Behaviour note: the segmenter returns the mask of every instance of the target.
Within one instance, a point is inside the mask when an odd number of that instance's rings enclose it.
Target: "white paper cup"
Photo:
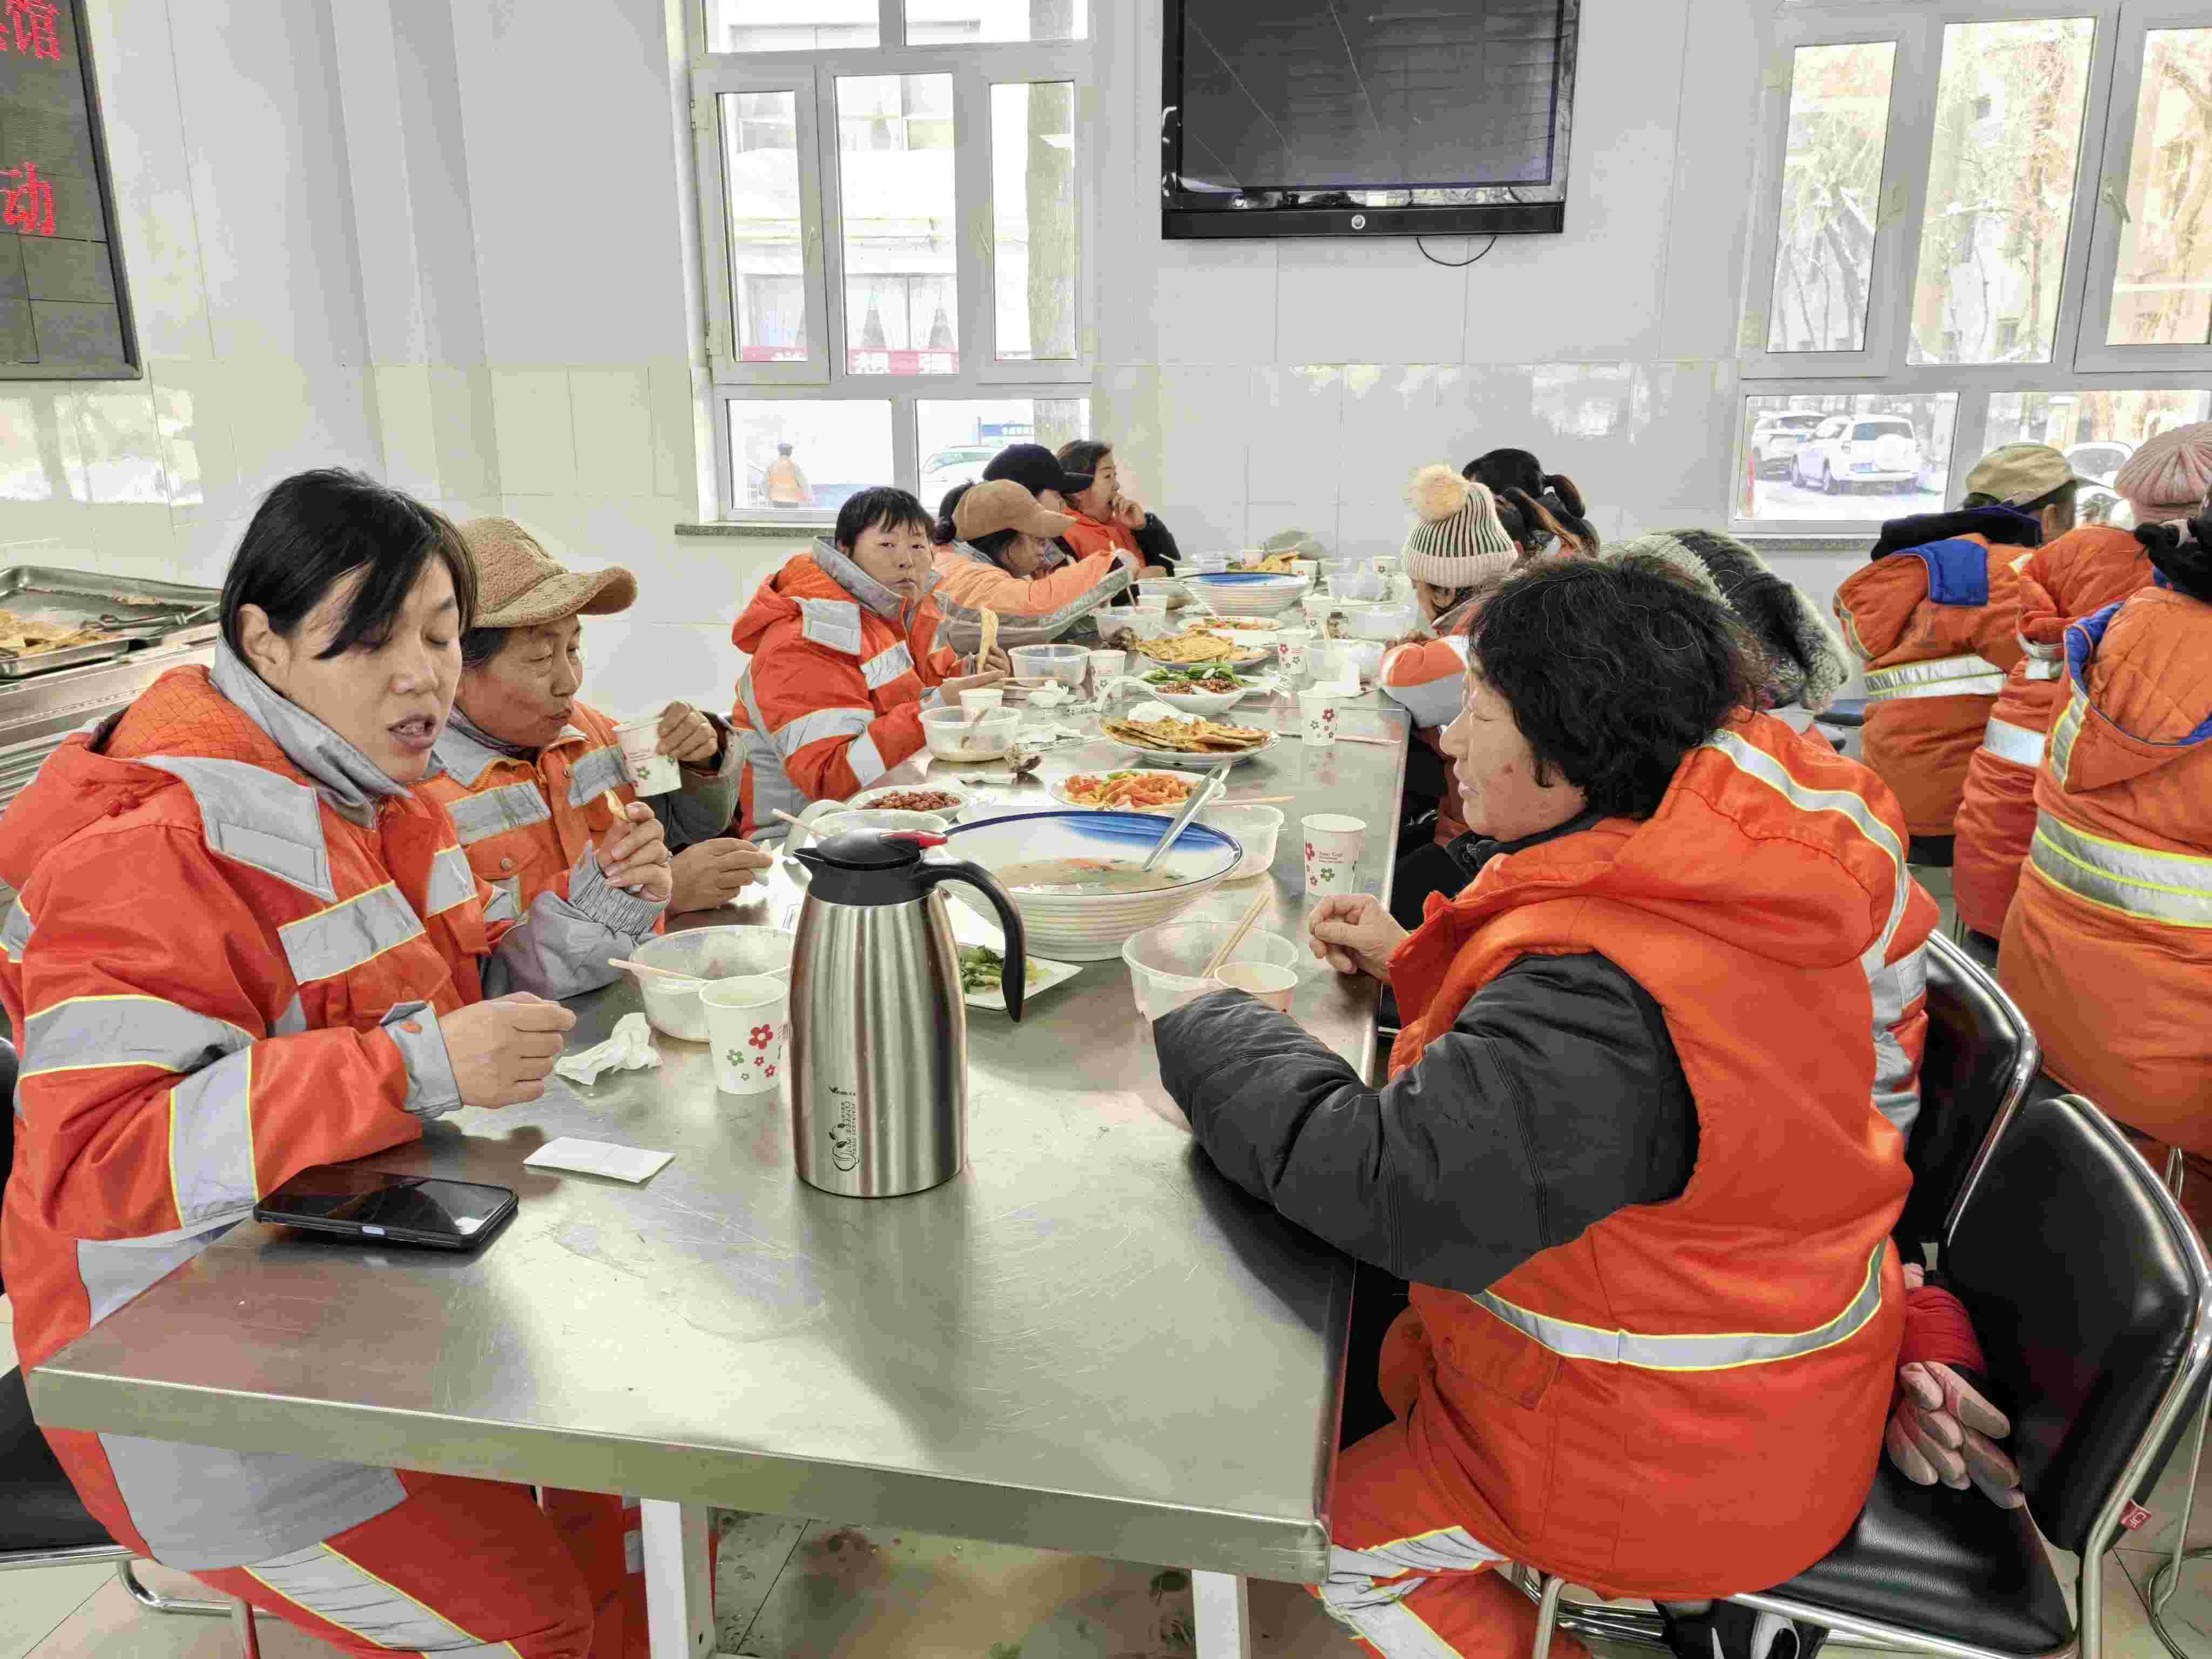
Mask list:
[[[1401,555],[1383,555],[1373,556],[1372,568],[1375,573],[1387,580],[1396,574],[1401,563]]]
[[[699,1001],[705,1011],[719,1090],[733,1095],[757,1095],[775,1092],[782,1079],[789,1024],[787,982],[781,979],[748,976],[710,981],[699,993]]]
[[[1306,630],[1292,629],[1278,633],[1274,642],[1279,667],[1285,675],[1295,679],[1303,677],[1308,670],[1313,635]]]
[[[1301,559],[1294,561],[1297,568],[1304,579],[1310,585],[1317,582],[1321,568],[1319,561],[1311,559]]]
[[[1245,993],[1271,1007],[1287,1014],[1299,980],[1296,970],[1267,963],[1237,962],[1224,964],[1215,976],[1223,986]]]
[[[615,735],[624,759],[626,771],[640,796],[655,795],[678,790],[681,782],[679,765],[672,757],[658,753],[659,718],[653,717],[617,726]]]
[[[1297,694],[1304,742],[1310,746],[1328,746],[1334,744],[1336,733],[1338,693],[1322,688],[1310,688]]]
[[[1094,697],[1103,696],[1114,683],[1126,672],[1128,653],[1123,649],[1101,649],[1091,651],[1088,658],[1091,692]]]
[[[972,716],[996,710],[1003,705],[1004,691],[1000,687],[982,690],[965,690],[959,693],[959,703],[963,713]]]
[[[1301,822],[1304,848],[1305,890],[1309,894],[1355,891],[1356,868],[1363,850],[1368,825],[1362,820],[1344,815],[1320,814],[1305,816]]]

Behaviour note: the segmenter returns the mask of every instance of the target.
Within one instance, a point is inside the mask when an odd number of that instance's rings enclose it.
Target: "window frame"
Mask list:
[[[738,501],[731,446],[732,401],[859,401],[891,404],[891,477],[908,489],[919,485],[918,404],[939,401],[1088,398],[1096,345],[1098,130],[1091,67],[1097,40],[905,45],[904,0],[879,0],[879,46],[743,54],[710,50],[710,0],[691,0],[690,15],[692,120],[704,279],[704,325],[720,520],[818,528],[835,516],[818,508],[769,514]],[[949,75],[953,85],[956,276],[961,368],[952,374],[856,374],[846,368],[846,281],[836,92],[840,77]],[[1075,294],[1075,357],[1062,362],[1001,361],[999,356],[991,87],[1054,82],[1072,85],[1077,155],[1072,179],[1079,252]],[[798,107],[801,242],[805,278],[807,356],[801,362],[747,364],[738,358],[720,97],[762,92],[793,92]]]
[[[1750,517],[1742,513],[1740,490],[1751,461],[1751,401],[1803,396],[1957,395],[1947,500],[1957,501],[1972,465],[1984,453],[1992,394],[2148,390],[2201,391],[2212,385],[2212,348],[2106,346],[2119,229],[2103,198],[2109,180],[2124,193],[2144,34],[2151,28],[2203,23],[2203,10],[2175,0],[1950,0],[1919,8],[1883,0],[1784,0],[1772,15],[1760,106],[1757,175],[1741,301],[1728,514],[1734,533],[1872,538],[1876,519]],[[2094,21],[2069,232],[2050,359],[2040,363],[1946,364],[1911,362],[1911,319],[1924,228],[1945,31],[1954,24],[2085,17]],[[1867,349],[1856,353],[1769,353],[1765,349],[1779,232],[1796,51],[1803,46],[1896,40],[1875,260],[1869,274]]]

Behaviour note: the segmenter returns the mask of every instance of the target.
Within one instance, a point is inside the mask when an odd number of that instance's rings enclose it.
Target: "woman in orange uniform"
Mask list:
[[[942,544],[933,556],[937,583],[933,597],[944,618],[944,637],[955,650],[971,653],[981,642],[986,610],[1000,617],[997,638],[1009,647],[1057,641],[1129,588],[1136,569],[1135,555],[1111,548],[1070,561],[1060,540],[1074,523],[1067,514],[1050,507],[1015,479],[998,479],[963,488],[949,496],[950,514],[937,527]]]
[[[2048,1072],[2134,1129],[2201,1157],[2212,1155],[2212,500],[2186,523],[2138,528],[2156,572],[2153,584],[2067,629],[2063,707],[2053,724],[2036,785],[2037,829],[2002,935],[1998,977],[2036,1030]]]
[[[1162,521],[1137,501],[1121,494],[1119,468],[1110,443],[1079,439],[1061,446],[1055,459],[1070,475],[1091,475],[1091,484],[1067,497],[1066,509],[1073,521],[1064,535],[1065,543],[1079,558],[1115,550],[1126,551],[1136,562],[1139,574],[1173,575],[1179,555],[1176,543]]]
[[[669,891],[665,847],[648,813],[580,859],[562,893],[517,921],[493,924],[447,815],[418,790],[450,708],[476,594],[453,526],[406,496],[352,474],[313,471],[278,483],[252,516],[226,579],[215,666],[173,668],[125,711],[64,742],[0,821],[0,874],[19,895],[0,930],[0,984],[21,1054],[16,1155],[0,1233],[18,1352],[32,1367],[249,1218],[257,1200],[309,1165],[351,1160],[416,1139],[429,1118],[537,1099],[574,1018],[552,1000],[599,987],[654,926]],[[117,1540],[364,1659],[440,1650],[511,1650],[521,1659],[581,1659],[594,1635],[580,1569],[526,1487],[332,1462],[51,1428],[46,1436],[88,1509]]]
[[[2014,564],[2022,551],[2073,528],[2075,481],[2064,456],[2045,446],[2017,443],[1991,453],[1970,475],[1965,508],[1956,513],[1912,516],[1887,524],[1868,563],[1838,586],[1834,603],[1845,641],[1864,664],[1868,704],[1863,740],[1864,758],[1896,794],[1905,810],[1917,863],[1948,866],[1966,773],[2010,668],[2024,656],[2015,634],[2018,604]]]
[[[1527,1653],[1534,1610],[1494,1569],[1518,1560],[1616,1595],[1713,1598],[1783,1582],[1831,1550],[1856,1519],[1881,1456],[1902,1325],[1903,1279],[1889,1237],[1910,1180],[1902,1155],[1925,1027],[1919,957],[1936,908],[1905,872],[1903,819],[1874,775],[1753,710],[1755,671],[1726,607],[1652,562],[1559,560],[1515,576],[1484,605],[1471,636],[1466,708],[1447,733],[1473,844],[1467,890],[1407,936],[1370,896],[1332,898],[1311,919],[1317,954],[1392,982],[1407,1023],[1379,1091],[1284,1016],[1237,992],[1205,994],[1155,1025],[1162,1079],[1220,1171],[1354,1258],[1413,1280],[1412,1305],[1385,1343],[1381,1380],[1398,1418],[1340,1457],[1330,1508],[1335,1549],[1322,1596],[1331,1613],[1387,1659]]]
[[[2151,567],[2142,543],[2128,532],[2105,526],[2083,526],[2034,550],[2016,564],[2019,589],[2018,638],[2025,654],[2012,668],[1968,769],[1959,816],[1953,890],[1959,916],[1987,962],[1992,963],[2036,825],[2035,784],[2048,730],[2063,702],[2064,635],[2071,624],[2128,596],[2151,580]],[[2138,525],[2187,519],[2212,487],[2212,422],[2177,428],[2145,443],[2116,476],[2114,486],[2130,504]]]

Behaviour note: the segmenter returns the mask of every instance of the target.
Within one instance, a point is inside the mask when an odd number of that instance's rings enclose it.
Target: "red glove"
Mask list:
[[[1904,1269],[1907,1291],[1905,1331],[1900,1349],[1897,1387],[1885,1443],[1891,1462],[1910,1480],[1924,1486],[1940,1482],[1960,1491],[1973,1485],[2002,1508],[2019,1508],[2026,1503],[2017,1468],[1996,1443],[2009,1436],[2010,1422],[1956,1367],[1979,1373],[1987,1368],[1965,1307],[1948,1291],[1926,1285],[1923,1268],[1907,1264]]]

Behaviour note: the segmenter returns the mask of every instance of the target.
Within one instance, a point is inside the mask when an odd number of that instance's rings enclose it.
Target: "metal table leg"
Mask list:
[[[1197,1659],[1250,1659],[1250,1627],[1247,1581],[1239,1576],[1194,1571],[1192,1577],[1196,1627],[1195,1647]]]
[[[647,1499],[641,1501],[650,1659],[713,1659],[714,1638],[708,1548],[710,1512],[707,1507]]]

